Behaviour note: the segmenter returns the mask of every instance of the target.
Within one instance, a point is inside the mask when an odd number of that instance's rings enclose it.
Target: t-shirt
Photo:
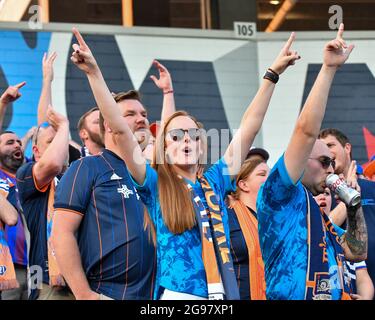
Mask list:
[[[155,226],[157,235],[157,278],[155,294],[155,299],[159,299],[164,287],[165,288],[172,291],[184,293],[206,298],[208,296],[206,275],[202,258],[202,250],[201,237],[198,225],[195,225],[192,229],[176,235],[169,231],[163,220],[160,205],[158,191],[158,174],[148,163],[146,166],[146,177],[142,187],[134,182],[143,201],[146,205],[149,213]],[[223,215],[222,219],[229,248],[229,232],[228,217],[224,200],[227,193],[233,191],[230,176],[228,173],[227,166],[224,160],[220,159],[205,172],[204,176],[207,180],[217,196],[221,210]],[[194,183],[192,181],[184,180],[193,187],[195,192],[201,199],[205,207],[208,209],[207,203],[201,186],[198,180]]]
[[[357,294],[356,278],[356,271],[363,269],[367,269],[366,263],[367,262],[363,261],[357,263],[353,263],[348,261],[346,261],[346,265],[348,272],[349,273],[347,273],[350,278],[354,294]]]
[[[230,248],[234,267],[241,300],[251,300],[250,294],[249,263],[249,257],[247,245],[237,216],[233,208],[227,208],[228,214],[230,231],[230,235],[231,247]],[[253,214],[257,219],[257,216],[255,212],[249,208],[249,214]]]
[[[57,188],[55,198],[55,210],[67,210],[83,217],[77,235],[78,244],[83,267],[90,286],[92,290],[116,300],[141,300],[152,299],[156,262],[156,251],[148,230],[144,230],[144,208],[130,177],[124,161],[114,153],[106,149],[100,155],[85,157],[75,161],[64,175]]]
[[[266,290],[267,299],[296,300],[304,300],[308,256],[307,235],[307,204],[305,191],[300,180],[294,185],[287,171],[283,155],[272,169],[268,178],[259,191],[257,202],[258,225],[260,245],[265,266]],[[330,237],[326,237],[328,260],[331,282],[332,290],[332,300],[341,299],[341,292],[340,285],[337,281],[337,264],[333,244],[330,240]],[[345,232],[334,225],[335,229],[340,237]]]
[[[366,263],[368,270],[369,276],[375,284],[375,182],[367,180],[362,179],[358,179],[358,182],[361,189],[361,201],[362,205],[368,233],[368,253]]]
[[[30,266],[38,266],[42,268],[43,274],[43,282],[49,285],[48,261],[47,238],[47,222],[48,202],[49,194],[54,192],[54,188],[51,188],[51,183],[55,183],[54,179],[50,184],[41,187],[36,185],[33,169],[36,162],[29,162],[25,164],[18,170],[16,175],[20,201],[23,209],[24,214],[30,234],[30,240],[29,263]],[[37,297],[33,294],[37,291],[33,290],[34,293],[31,294],[31,299],[35,299]]]
[[[13,263],[24,266],[27,266],[28,261],[27,256],[27,246],[24,227],[22,217],[22,209],[19,200],[18,194],[18,190],[16,184],[16,177],[13,175],[5,171],[0,169],[0,191],[5,198],[11,203],[18,213],[18,220],[16,226],[5,226],[5,235],[10,251],[12,257]]]

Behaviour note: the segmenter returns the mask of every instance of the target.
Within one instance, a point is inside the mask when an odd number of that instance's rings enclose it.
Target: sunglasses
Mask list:
[[[44,122],[38,126],[36,131],[35,134],[34,144],[36,145],[38,141],[39,132],[41,128],[47,128],[51,125],[47,122]]]
[[[331,165],[334,170],[335,168],[335,160],[334,160],[327,156],[321,156],[323,157],[315,158],[310,158],[308,159],[315,160],[321,163],[323,169],[328,169],[330,165]]]
[[[198,128],[192,128],[188,129],[173,129],[167,132],[173,141],[180,141],[185,137],[185,133],[188,133],[189,137],[194,141],[199,141],[201,137],[201,130]]]

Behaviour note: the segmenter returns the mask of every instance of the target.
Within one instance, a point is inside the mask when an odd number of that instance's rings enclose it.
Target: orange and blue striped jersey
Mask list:
[[[117,300],[141,300],[152,299],[156,264],[156,251],[148,231],[144,229],[144,212],[143,205],[131,180],[125,162],[111,151],[105,149],[100,155],[82,158],[74,162],[65,174],[57,187],[55,198],[55,211],[63,211],[67,214],[71,213],[80,215],[82,219],[77,237],[83,268],[86,274],[91,290]]]
[[[16,226],[5,226],[5,235],[7,243],[8,243],[13,262],[13,263],[24,266],[27,266],[28,262],[27,255],[27,247],[23,222],[21,217],[22,211],[18,196],[18,191],[16,185],[16,180],[15,176],[5,171],[0,169],[0,191],[5,198],[14,206],[18,213],[18,220]]]

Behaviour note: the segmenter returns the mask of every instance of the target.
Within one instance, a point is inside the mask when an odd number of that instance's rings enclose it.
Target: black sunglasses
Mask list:
[[[188,134],[192,140],[197,141],[199,141],[201,136],[201,130],[198,128],[191,128],[189,129],[173,129],[169,131],[168,132],[173,141],[181,141],[184,137],[186,132]]]
[[[310,159],[318,161],[321,163],[323,169],[328,169],[331,164],[332,166],[332,168],[335,169],[335,160],[334,160],[327,156],[321,156],[323,157],[315,158],[308,158]]]

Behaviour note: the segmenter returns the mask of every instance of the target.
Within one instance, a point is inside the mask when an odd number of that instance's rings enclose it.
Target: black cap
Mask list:
[[[250,149],[246,157],[246,159],[247,159],[254,155],[260,155],[266,162],[269,158],[269,154],[265,149],[261,148],[255,148],[255,147]]]

